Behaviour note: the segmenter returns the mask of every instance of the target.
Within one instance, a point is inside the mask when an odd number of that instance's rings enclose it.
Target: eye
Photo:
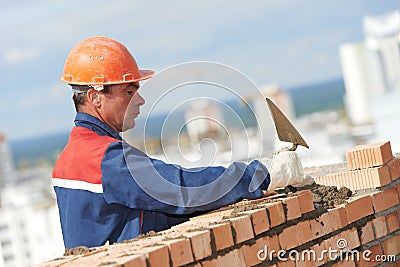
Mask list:
[[[132,95],[136,92],[132,90],[128,90],[130,91],[127,91],[128,96],[129,95]]]

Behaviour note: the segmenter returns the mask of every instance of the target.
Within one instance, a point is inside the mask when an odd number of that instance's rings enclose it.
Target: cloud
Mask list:
[[[15,48],[10,48],[4,52],[3,57],[3,64],[8,65],[15,65],[28,62],[37,59],[40,55],[40,50],[34,47],[29,47],[19,48],[13,47]]]

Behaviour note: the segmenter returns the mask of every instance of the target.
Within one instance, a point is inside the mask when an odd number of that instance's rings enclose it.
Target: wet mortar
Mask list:
[[[311,189],[314,204],[318,207],[318,206],[322,206],[323,208],[330,209],[334,208],[341,204],[345,203],[348,198],[352,196],[352,192],[349,188],[345,187],[341,187],[339,190],[336,186],[317,186],[313,189]]]
[[[91,251],[88,247],[84,246],[77,246],[79,247],[75,247],[70,249],[66,249],[64,255],[64,256],[77,255],[86,254],[86,253]]]

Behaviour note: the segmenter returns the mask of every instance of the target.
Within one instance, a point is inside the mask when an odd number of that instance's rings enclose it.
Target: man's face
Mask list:
[[[138,91],[139,87],[139,83],[137,81],[136,83],[116,85],[111,86],[111,92],[102,94],[102,104],[99,110],[101,116],[105,123],[115,130],[117,132],[122,132],[132,128],[136,125],[134,120],[140,113],[140,108],[145,102],[141,95],[140,95]],[[125,124],[124,121],[125,116],[126,117]],[[127,109],[129,105],[129,110]],[[128,104],[132,102],[130,105]]]

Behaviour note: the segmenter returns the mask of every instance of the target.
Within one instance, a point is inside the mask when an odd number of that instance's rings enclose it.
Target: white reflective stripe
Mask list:
[[[81,181],[63,179],[57,178],[53,178],[53,186],[62,187],[62,188],[77,189],[86,190],[95,193],[103,193],[103,191],[102,184],[92,184],[87,182]]]

